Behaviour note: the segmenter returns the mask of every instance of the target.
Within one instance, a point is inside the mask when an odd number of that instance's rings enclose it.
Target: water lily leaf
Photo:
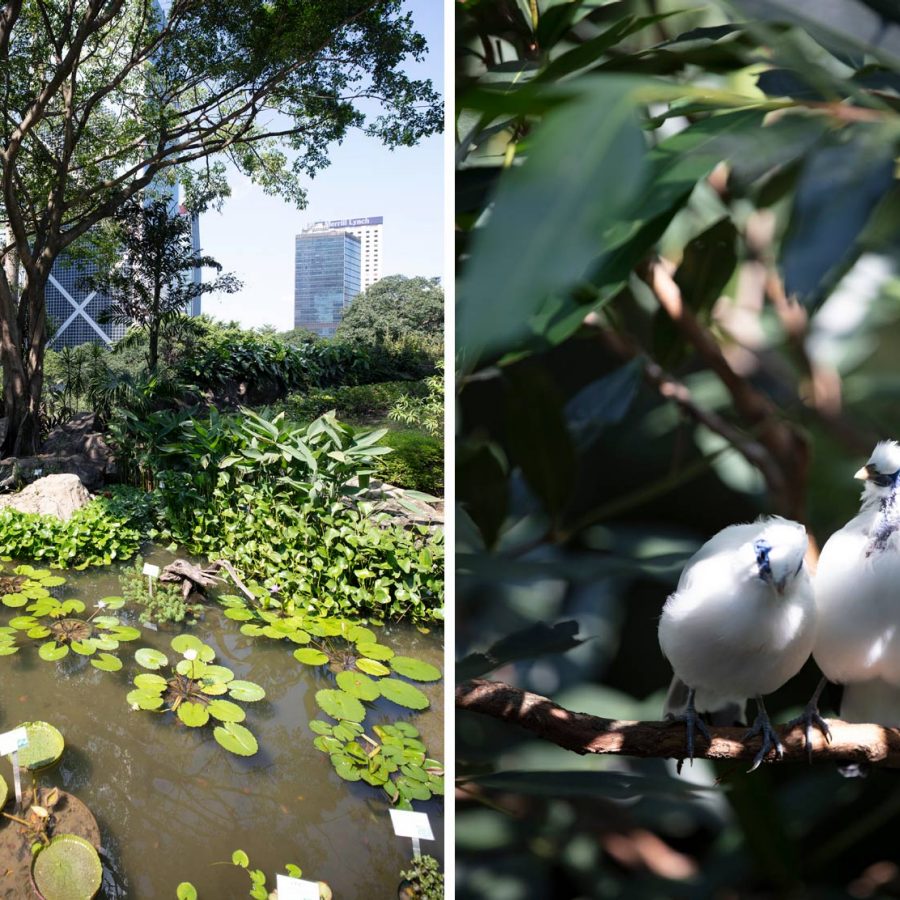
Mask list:
[[[364,656],[376,660],[390,660],[394,655],[394,651],[388,647],[374,642],[357,642],[357,650]]]
[[[190,650],[196,651],[198,659],[203,662],[211,662],[215,657],[215,652],[213,648],[199,640],[196,636],[189,634],[183,634],[175,637],[171,643],[172,648],[177,652],[183,654]]]
[[[390,664],[391,669],[398,674],[420,682],[428,682],[440,680],[442,676],[441,671],[435,666],[423,661],[414,658],[402,656],[396,656],[391,659]]]
[[[176,900],[198,900],[198,894],[194,885],[189,882],[181,882],[176,889]]]
[[[90,842],[75,834],[62,834],[52,838],[49,843],[34,859],[32,877],[40,895],[48,900],[79,897],[87,898],[94,897],[99,890],[102,882],[102,865],[97,851]]]
[[[18,608],[26,605],[29,599],[28,597],[23,594],[7,594],[2,597],[2,603],[6,606],[12,608]]]
[[[0,648],[0,656],[11,655],[19,651],[19,647],[12,645],[2,645]]]
[[[242,850],[238,849],[233,852],[232,857],[232,863],[236,866],[247,868],[249,864],[249,859],[247,854]]]
[[[412,800],[426,801],[431,799],[432,794],[428,787],[423,783],[404,777],[397,779],[397,787],[401,796],[405,799]]]
[[[147,669],[156,670],[169,663],[165,654],[160,651],[153,648],[141,648],[135,652],[135,660],[138,664]]]
[[[38,624],[38,620],[33,616],[18,616],[11,619],[8,624],[11,628],[18,630],[26,630]]]
[[[316,749],[329,754],[340,750],[343,746],[340,740],[333,736],[329,735],[320,735],[314,739],[313,744]]]
[[[111,637],[116,640],[123,642],[138,640],[141,636],[141,632],[136,628],[124,625],[116,625],[111,632]]]
[[[365,718],[365,709],[359,700],[342,690],[325,689],[317,691],[315,699],[318,705],[326,714],[336,719],[346,719],[351,721],[360,722]]]
[[[363,674],[347,670],[339,672],[336,678],[337,683],[340,688],[358,699],[366,701],[374,701],[380,694],[379,684]]]
[[[238,621],[248,621],[254,619],[255,615],[252,611],[245,608],[232,607],[225,609],[224,614],[227,618]]]
[[[334,727],[320,720],[311,720],[309,723],[310,730],[319,735],[331,735]]]
[[[52,633],[48,627],[41,625],[36,625],[27,631],[26,633],[29,638],[36,639],[41,639],[48,636]]]
[[[430,705],[427,696],[414,686],[394,678],[384,678],[379,683],[382,696],[391,701],[407,708],[418,710],[425,709]]]
[[[355,662],[355,667],[369,675],[378,676],[390,675],[390,670],[380,662],[371,659],[359,658]]]
[[[38,651],[40,657],[47,661],[56,661],[68,655],[70,648],[66,645],[62,645],[58,644],[54,641],[50,641],[41,645]]]
[[[204,681],[212,682],[212,681],[224,683],[231,682],[234,678],[234,674],[232,670],[224,666],[216,665],[205,665],[202,674]]]
[[[256,637],[262,635],[263,627],[255,623],[248,623],[240,627],[240,632],[248,636]]]
[[[317,666],[328,662],[329,658],[325,653],[315,648],[301,648],[294,651],[293,656],[297,661],[307,665]]]
[[[86,607],[83,601],[76,599],[68,599],[61,604],[60,607],[61,611],[66,615],[74,614],[79,614],[85,611]]]
[[[56,575],[46,575],[39,579],[42,586],[47,588],[58,587],[64,584],[66,580],[64,577]]]
[[[207,710],[211,716],[223,722],[242,722],[246,717],[246,713],[240,706],[227,700],[221,699],[215,699],[208,705]]]
[[[353,782],[361,780],[361,773],[358,767],[344,757],[337,757],[337,762],[335,762],[335,756],[331,756],[335,771],[344,780]]]
[[[240,756],[250,756],[256,753],[258,749],[258,744],[251,732],[242,725],[229,721],[222,726],[217,726],[214,730],[214,737],[219,744],[227,750]]]
[[[114,616],[97,616],[92,619],[92,623],[96,626],[104,628],[113,628],[119,625],[119,619]]]
[[[211,696],[220,696],[227,693],[228,686],[225,682],[217,681],[208,682],[205,680],[201,680],[200,685],[200,690],[205,694]]]
[[[143,691],[153,694],[161,693],[167,688],[167,682],[165,678],[159,675],[147,673],[138,674],[134,679],[135,686]]]
[[[265,690],[259,685],[249,681],[235,680],[228,684],[228,692],[233,699],[249,702],[259,701],[265,697]]]
[[[98,669],[111,672],[120,670],[123,666],[122,662],[119,658],[105,652],[100,654],[97,658],[91,660],[91,665]]]
[[[210,714],[205,705],[201,703],[188,701],[182,703],[178,706],[177,715],[180,720],[186,725],[190,727],[199,727],[205,725],[209,720]]]
[[[136,706],[141,709],[146,710],[160,709],[164,702],[162,694],[152,693],[146,690],[137,689],[129,692],[126,697],[126,700],[130,706]]]
[[[288,637],[292,642],[300,644],[308,644],[311,640],[310,634],[302,630],[298,629],[291,631],[288,635]]]
[[[182,659],[176,665],[176,671],[180,674],[190,678],[197,679],[203,676],[206,670],[206,664],[196,659],[191,660],[187,659]]]
[[[30,576],[34,575],[35,571],[33,566],[27,564],[23,564],[18,566],[13,570],[15,574],[20,575]]]
[[[363,626],[355,625],[344,635],[348,641],[357,644],[362,643],[373,644],[377,643],[377,636],[372,630]]]
[[[112,651],[118,649],[119,643],[117,639],[104,635],[102,635],[91,639],[99,650]]]
[[[338,725],[334,726],[333,731],[334,736],[345,743],[350,741],[362,734],[364,730],[362,725],[358,723],[345,720],[341,720]]]

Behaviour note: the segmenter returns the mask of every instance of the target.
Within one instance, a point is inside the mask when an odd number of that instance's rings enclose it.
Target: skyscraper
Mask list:
[[[361,290],[365,290],[382,277],[382,245],[383,216],[325,221],[316,222],[307,228],[305,232],[320,230],[345,231],[360,237],[361,257],[360,269],[361,277]]]
[[[295,327],[305,328],[321,336],[331,337],[341,320],[344,310],[361,290],[360,264],[361,260],[361,239],[345,230],[308,230],[295,237]]]

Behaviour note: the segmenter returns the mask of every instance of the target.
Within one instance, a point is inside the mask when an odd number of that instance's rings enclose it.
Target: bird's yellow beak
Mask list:
[[[870,478],[870,474],[866,466],[864,466],[857,471],[854,475],[854,478],[860,480],[867,480]]]

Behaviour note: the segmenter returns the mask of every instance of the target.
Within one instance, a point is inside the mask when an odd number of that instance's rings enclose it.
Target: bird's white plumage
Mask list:
[[[815,607],[812,584],[803,562],[808,540],[803,525],[775,517],[751,524],[730,526],[717,534],[690,559],[682,574],[676,591],[667,599],[659,625],[659,643],[677,678],[696,691],[696,709],[713,711],[734,703],[743,704],[748,697],[772,693],[798,672],[810,655],[815,637]],[[756,545],[763,540],[772,549],[769,556],[773,584],[760,577]]]
[[[894,474],[900,469],[900,445],[893,441],[881,441],[875,448],[865,468],[872,477],[865,479],[860,513],[826,542],[821,554],[815,580],[819,627],[813,657],[827,679],[847,685],[840,714],[849,721],[871,721],[883,724],[900,724],[900,529],[896,528],[898,513],[895,503],[896,483],[878,484],[874,476]]]

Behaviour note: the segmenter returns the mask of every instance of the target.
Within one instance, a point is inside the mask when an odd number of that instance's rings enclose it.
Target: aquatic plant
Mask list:
[[[133,679],[134,688],[126,698],[132,709],[174,713],[183,725],[190,727],[202,727],[214,721],[213,737],[222,747],[236,755],[251,756],[257,752],[258,744],[252,733],[240,723],[247,717],[244,709],[233,701],[254,702],[265,698],[264,688],[252,682],[235,679],[232,670],[214,663],[216,651],[193,635],[181,634],[171,640],[171,648],[182,657],[171,669],[167,678],[156,671],[170,664],[167,656],[159,650],[142,648],[135,652],[135,662],[152,672],[139,674]],[[223,699],[226,694],[232,699]]]
[[[120,579],[121,590],[126,602],[140,607],[139,622],[144,623],[152,622],[158,624],[183,622],[189,617],[194,617],[201,608],[199,604],[192,604],[185,599],[179,586],[157,581],[151,595],[147,578],[143,573],[144,559],[139,556],[132,567],[124,571]]]
[[[413,859],[410,868],[400,873],[403,880],[398,890],[398,899],[403,900],[444,900],[444,878],[437,860],[430,855],[424,854]]]
[[[337,774],[344,780],[353,782],[362,780],[375,787],[382,787],[394,805],[401,809],[412,809],[413,801],[425,801],[444,793],[443,764],[429,757],[417,729],[408,722],[400,721],[393,724],[375,725],[372,729],[374,737],[367,734],[362,724],[350,718],[341,717],[336,726],[317,719],[310,722],[310,727],[317,735],[314,741],[316,748],[327,754]]]
[[[32,878],[39,895],[46,900],[91,900],[98,892],[102,883],[102,865],[96,849],[85,838],[72,834],[61,834],[53,837],[35,856],[32,871]]]
[[[250,860],[245,851],[238,849],[233,852],[231,859],[231,865],[246,870],[251,882],[249,896],[255,900],[268,900],[270,895],[266,885],[267,878],[263,869],[250,869]],[[194,885],[189,882],[181,882],[176,889],[176,900],[197,900],[199,895]],[[318,881],[320,900],[332,900],[332,892],[330,888],[325,882]],[[286,874],[290,877],[298,879],[302,877],[302,871],[299,866],[292,864],[286,864],[285,868]]]
[[[27,745],[18,751],[18,762],[21,767],[32,771],[36,771],[50,767],[60,759],[65,748],[65,742],[62,734],[55,726],[43,721],[24,722],[19,726],[25,729],[28,740]]]

